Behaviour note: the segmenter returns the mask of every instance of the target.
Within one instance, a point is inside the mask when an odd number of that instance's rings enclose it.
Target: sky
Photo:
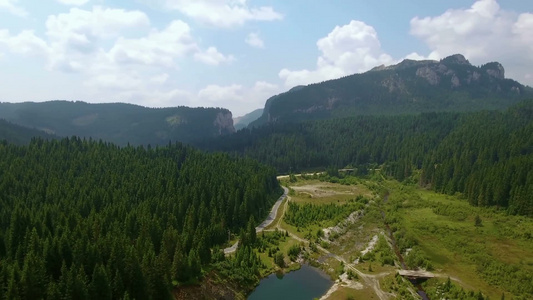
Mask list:
[[[77,100],[95,103],[123,102],[152,107],[194,106],[229,108],[235,117],[263,107],[266,100],[297,85],[303,85],[367,71],[376,66],[395,64],[404,59],[441,59],[452,54],[461,53],[475,66],[498,60],[505,68],[507,77],[533,87],[533,0],[449,0],[445,1],[413,0],[406,1],[384,0],[114,0],[0,0],[0,102],[11,102],[61,100]]]

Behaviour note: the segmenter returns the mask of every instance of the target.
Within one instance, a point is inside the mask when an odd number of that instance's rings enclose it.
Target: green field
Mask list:
[[[461,195],[444,195],[420,188],[412,184],[403,184],[396,181],[384,180],[381,175],[372,178],[353,178],[354,186],[320,181],[315,178],[306,179],[298,178],[296,182],[288,183],[292,190],[290,201],[302,205],[307,203],[343,205],[358,195],[371,196],[373,192],[378,195],[365,209],[365,214],[344,233],[334,239],[328,246],[329,251],[344,257],[348,261],[357,258],[361,250],[365,248],[373,236],[387,231],[385,223],[389,225],[405,260],[410,265],[430,268],[439,278],[432,279],[422,285],[429,294],[441,292],[449,276],[452,288],[447,287],[448,295],[463,295],[464,299],[476,298],[479,292],[493,299],[500,299],[503,293],[507,299],[530,299],[533,295],[533,220],[527,217],[510,215],[497,208],[472,207]],[[282,227],[302,238],[312,235],[314,240],[318,230],[330,226],[338,220],[324,220],[301,228],[281,222]],[[371,262],[363,262],[356,267],[361,271],[368,274],[375,274],[384,271],[394,272],[392,267],[380,266],[379,255],[372,263],[372,272],[367,271]],[[352,298],[358,299],[365,290],[353,290],[342,288],[331,295],[330,299]],[[329,266],[331,275],[337,273],[333,260],[328,259]],[[389,292],[394,292],[395,284],[388,284]],[[409,255],[405,252],[412,249],[416,254]],[[405,297],[398,295],[399,299]]]
[[[433,266],[436,273],[451,277],[456,283],[468,290],[479,291],[491,298],[499,298],[503,292],[514,299],[527,299],[533,296],[533,241],[532,236],[533,220],[526,217],[509,215],[494,208],[482,208],[470,206],[466,201],[460,199],[460,195],[455,196],[443,195],[411,186],[402,185],[396,182],[388,182],[384,184],[390,192],[389,200],[386,205],[388,218],[392,227],[399,231],[404,230],[406,236],[419,247]],[[431,281],[426,284],[430,287],[438,281]],[[480,219],[476,226],[476,218]]]

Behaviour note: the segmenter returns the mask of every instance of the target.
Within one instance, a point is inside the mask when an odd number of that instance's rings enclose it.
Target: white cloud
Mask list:
[[[525,45],[529,45],[529,53],[533,56],[533,13],[524,13],[519,16],[517,21],[513,25],[512,31],[514,35],[516,35],[517,39],[521,41]]]
[[[123,102],[136,104],[149,107],[163,107],[190,106],[194,105],[193,101],[194,95],[188,91],[177,89],[162,90],[148,86],[142,86],[132,89],[118,90],[112,93],[107,90],[94,89],[95,92],[91,94],[87,97],[87,101],[93,101],[97,98],[99,103]],[[109,95],[113,95],[111,99]]]
[[[137,29],[147,29],[150,24],[149,18],[145,13],[138,11],[130,11],[119,9],[104,8],[96,5],[92,10],[87,10],[76,8],[71,8],[69,12],[56,15],[52,15],[47,18],[46,25],[46,34],[48,38],[48,45],[52,50],[48,60],[50,69],[56,69],[66,71],[80,71],[94,64],[95,59],[102,57],[103,50],[99,47],[103,41],[112,41],[123,34],[126,30]]]
[[[317,45],[322,54],[317,61],[317,66],[315,70],[305,70],[293,71],[286,69],[282,69],[279,73],[279,77],[285,81],[285,85],[289,87],[332,79],[358,72],[363,72],[381,64],[389,64],[394,61],[389,55],[383,52],[376,32],[374,28],[360,21],[352,20],[349,24],[342,26],[337,26],[328,35],[317,42]]]
[[[6,30],[0,31],[0,44],[4,44],[13,53],[36,55],[40,54],[46,58],[48,69],[69,72],[79,72],[90,77],[88,83],[92,86],[100,84],[105,88],[113,86],[126,88],[135,85],[136,81],[124,79],[121,85],[121,78],[135,66],[144,67],[162,67],[176,69],[176,60],[190,55],[202,63],[213,65],[234,61],[234,56],[221,54],[215,47],[210,47],[204,50],[199,46],[191,33],[191,29],[188,24],[180,20],[173,21],[166,27],[160,30],[155,28],[150,29],[150,20],[145,13],[138,11],[132,11],[94,6],[91,11],[72,7],[68,13],[49,16],[46,22],[46,39],[39,38],[31,31],[24,31],[17,35],[12,35]],[[106,76],[100,73],[106,71]]]
[[[156,84],[160,85],[166,83],[169,77],[169,74],[165,73],[163,74],[157,75],[150,78],[150,81]]]
[[[227,63],[231,62],[235,60],[233,56],[231,55],[226,56],[219,52],[216,47],[209,47],[207,50],[198,52],[194,54],[194,58],[198,61],[202,62],[209,65],[218,65],[221,63]]]
[[[46,22],[47,34],[49,37],[57,40],[67,40],[72,38],[87,41],[91,41],[97,39],[112,38],[118,36],[124,29],[133,28],[140,28],[148,26],[150,23],[148,16],[143,12],[139,11],[129,11],[122,9],[104,8],[96,5],[92,10],[87,10],[76,8],[71,8],[69,12],[56,15],[49,16]]]
[[[12,36],[8,30],[0,30],[0,45],[5,45],[11,52],[19,54],[37,55],[41,55],[45,56],[49,54],[51,50],[50,49],[45,41],[35,35],[33,31],[29,30],[22,31],[19,35]]]
[[[146,91],[142,93],[135,92],[131,93],[129,99],[133,99],[138,98],[138,103],[139,103],[153,107],[166,107],[187,106],[191,106],[193,102],[192,103],[193,94],[188,91],[177,89],[172,89],[167,91],[153,90]]]
[[[242,97],[243,87],[237,84],[226,86],[210,85],[199,91],[198,94],[199,99],[207,101],[214,104],[221,102],[228,101],[241,101]]]
[[[277,85],[262,81],[257,81],[252,87],[245,87],[238,84],[234,84],[225,86],[215,85],[209,85],[199,91],[195,102],[200,103],[209,103],[210,106],[218,106],[225,107],[231,110],[234,116],[242,115],[264,106],[265,101],[272,96],[278,94],[282,91]]]
[[[270,6],[252,7],[247,4],[247,0],[165,0],[165,5],[168,9],[177,10],[182,13],[193,19],[206,24],[217,27],[224,27],[228,28],[242,25],[248,21],[268,21],[279,20],[283,18],[281,14],[277,12]]]
[[[404,57],[402,60],[404,59],[417,60],[439,60],[441,57],[436,52],[432,52],[427,56],[422,55],[416,52],[412,52]]]
[[[457,53],[464,54],[473,64],[480,64],[489,61],[500,61],[508,71],[509,77],[531,85],[533,81],[526,76],[533,67],[533,13],[524,13],[520,15],[501,9],[496,0],[479,0],[467,9],[451,9],[438,16],[421,18],[417,16],[411,20],[411,34],[423,40],[432,51],[430,57],[441,58]]]
[[[80,6],[81,6],[89,2],[91,0],[55,0],[58,2],[65,5]]]
[[[119,38],[109,53],[115,63],[155,65],[167,67],[172,67],[175,59],[200,50],[191,35],[191,29],[185,22],[178,20],[170,23],[165,29],[161,31],[154,29],[145,37],[134,39]]]
[[[135,73],[128,73],[114,72],[112,73],[107,73],[97,74],[93,76],[87,81],[86,80],[85,85],[93,87],[100,89],[123,90],[127,90],[136,89],[142,85],[143,83],[142,77]]]
[[[170,74],[178,69],[179,63],[188,58],[209,65],[217,65],[234,61],[234,56],[223,54],[215,47],[202,48],[192,34],[190,26],[181,20],[172,21],[162,29],[151,27],[149,17],[142,12],[107,8],[96,6],[89,10],[72,8],[66,13],[49,16],[46,22],[46,33],[41,37],[32,31],[24,31],[14,34],[7,30],[0,29],[0,53],[5,49],[12,53],[24,55],[42,56],[48,71],[70,72],[69,76],[80,79],[79,90],[83,91],[75,98],[86,101],[111,102],[128,102],[155,107],[185,105],[199,105],[197,92],[184,91],[175,87],[176,82],[172,82]]]
[[[12,14],[17,16],[24,17],[28,15],[28,12],[22,7],[17,5],[18,0],[0,0],[0,11],[4,10]]]
[[[251,33],[246,37],[245,42],[249,45],[256,48],[264,48],[264,41],[260,38],[258,33]]]

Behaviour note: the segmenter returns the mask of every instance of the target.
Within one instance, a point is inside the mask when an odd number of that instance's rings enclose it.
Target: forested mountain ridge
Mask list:
[[[502,111],[486,111],[465,113],[447,112],[397,116],[359,116],[350,118],[309,121],[297,123],[276,123],[239,131],[233,135],[200,145],[205,149],[230,152],[253,158],[275,167],[281,173],[342,168],[353,165],[360,174],[365,174],[370,170],[383,166],[383,172],[400,180],[406,179],[416,170],[422,170],[420,183],[443,193],[461,193],[474,205],[489,206],[494,205],[506,208],[511,213],[533,216],[533,159],[533,100],[529,100]]]
[[[173,282],[182,283],[197,280],[202,274],[202,270],[213,261],[224,259],[223,251],[216,251],[216,246],[228,240],[228,230],[236,234],[246,226],[255,232],[255,220],[263,219],[282,192],[273,169],[248,159],[236,159],[224,154],[207,154],[179,144],[153,148],[135,147],[120,147],[107,143],[71,138],[51,141],[33,140],[27,147],[0,142],[0,272],[0,298],[5,299],[170,299]]]
[[[429,60],[423,61],[405,60],[396,65],[386,67],[382,65],[362,74],[356,74],[337,79],[301,87],[270,98],[267,102],[262,116],[249,126],[257,126],[271,122],[284,122],[345,117],[360,115],[387,115],[445,111],[474,111],[486,109],[502,109],[533,96],[533,90],[511,79],[505,79],[504,67],[495,61],[479,67],[473,66],[461,55],[457,54],[438,61]]]
[[[133,145],[165,145],[170,142],[192,142],[202,139],[231,133],[235,131],[230,110],[220,108],[194,108],[184,107],[162,108],[149,108],[125,103],[91,104],[83,102],[57,101],[38,103],[31,102],[19,103],[0,103],[0,117],[13,123],[47,132],[59,136],[77,136],[103,140],[124,146],[129,143]]]
[[[3,119],[0,119],[0,141],[5,141],[19,145],[23,144],[27,144],[35,137],[39,137],[44,139],[57,138],[54,136],[46,133],[46,132],[33,129],[11,123]]]

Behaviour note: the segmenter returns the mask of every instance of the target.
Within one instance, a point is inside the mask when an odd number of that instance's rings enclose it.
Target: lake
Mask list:
[[[282,276],[273,274],[261,280],[256,289],[252,292],[247,300],[280,299],[305,300],[311,300],[315,298],[319,298],[325,294],[333,284],[328,275],[318,269],[305,264],[298,270],[288,273]]]

